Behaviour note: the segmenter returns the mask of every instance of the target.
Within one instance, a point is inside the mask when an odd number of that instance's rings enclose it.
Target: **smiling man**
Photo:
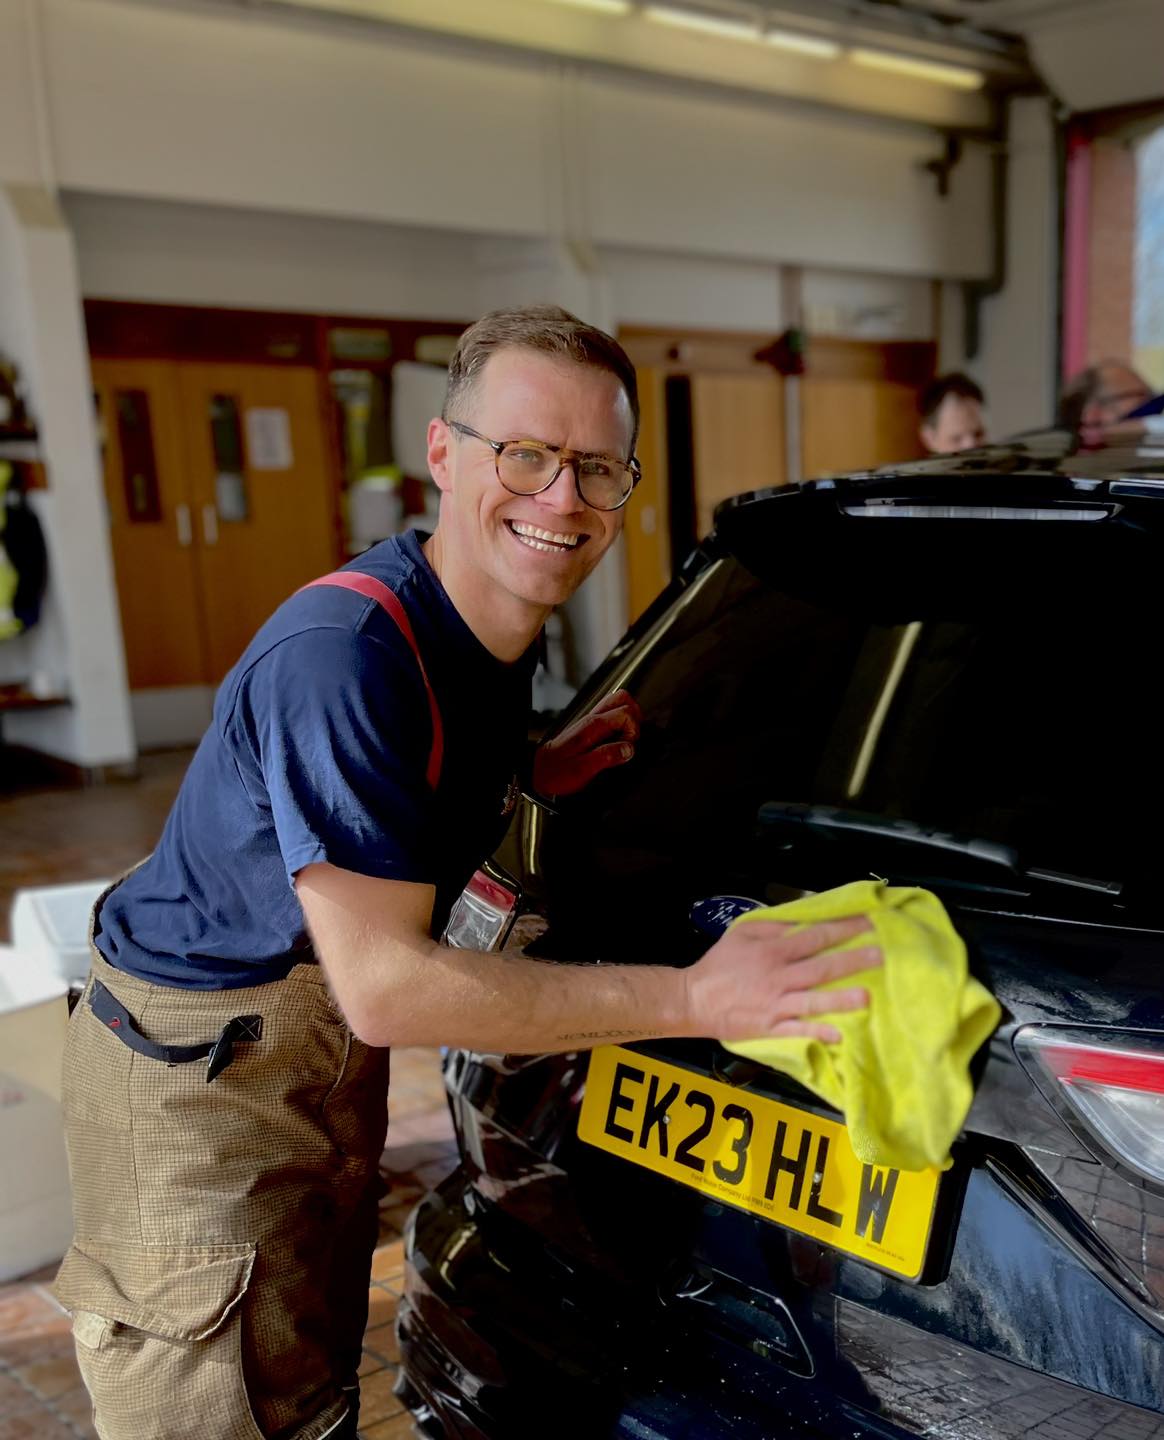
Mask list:
[[[864,990],[815,988],[877,962],[870,948],[824,953],[867,927],[859,919],[797,931],[759,921],[728,934],[688,971],[657,964],[586,968],[452,949],[437,943],[453,899],[505,830],[526,735],[537,636],[551,610],[571,595],[614,543],[639,470],[633,454],[638,420],[634,368],[614,339],[555,308],[489,314],[463,335],[450,366],[446,410],[428,428],[428,461],[442,500],[436,533],[392,538],[289,599],[262,628],[220,689],[215,710],[154,854],[96,905],[92,978],[69,1026],[65,1095],[77,1237],[58,1278],[102,1440],[315,1440],[354,1433],[391,1045],[436,1045],[533,1053],[652,1035],[838,1035],[821,1015],[865,1004]],[[533,783],[546,794],[566,794],[632,756],[639,716],[631,697],[617,692],[536,753]]]

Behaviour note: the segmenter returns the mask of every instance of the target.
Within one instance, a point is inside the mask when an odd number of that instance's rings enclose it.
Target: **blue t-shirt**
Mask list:
[[[514,664],[500,662],[477,640],[453,605],[420,549],[423,536],[414,531],[380,544],[345,567],[371,575],[395,591],[409,617],[442,716],[444,760],[435,794],[425,780],[433,733],[429,703],[417,660],[398,627],[377,602],[336,587],[318,587],[291,596],[262,627],[217,693],[212,723],[195,753],[155,852],[104,902],[96,944],[111,965],[161,985],[227,989],[281,978],[311,951],[293,881],[298,870],[320,860],[360,874],[436,885],[435,933],[473,870],[502,838],[509,789],[526,745],[536,647]]]

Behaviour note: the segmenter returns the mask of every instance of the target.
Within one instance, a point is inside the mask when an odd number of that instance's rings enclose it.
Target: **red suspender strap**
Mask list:
[[[303,589],[325,586],[351,590],[377,602],[396,624],[414,654],[427,694],[431,718],[432,742],[426,773],[427,782],[434,791],[437,787],[441,773],[443,754],[443,726],[436,698],[427,674],[413,630],[403,605],[392,589],[382,582],[364,573],[351,571],[338,571],[309,582]]]

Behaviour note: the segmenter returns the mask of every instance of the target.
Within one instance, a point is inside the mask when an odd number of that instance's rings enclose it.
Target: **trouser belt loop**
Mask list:
[[[89,1003],[94,1015],[126,1045],[137,1053],[172,1066],[208,1058],[207,1082],[214,1080],[232,1062],[234,1042],[255,1042],[262,1038],[263,1019],[261,1015],[236,1016],[229,1020],[215,1040],[195,1045],[166,1045],[153,1042],[141,1033],[132,1015],[102,983],[94,978]]]

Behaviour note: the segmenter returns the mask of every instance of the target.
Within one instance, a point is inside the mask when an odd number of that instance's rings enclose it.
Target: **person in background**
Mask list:
[[[937,378],[923,391],[920,402],[921,422],[919,432],[923,444],[929,454],[943,455],[980,447],[988,441],[983,411],[985,403],[983,391],[969,376],[960,372],[952,372]]]
[[[1088,446],[1137,439],[1143,432],[1142,426],[1134,426],[1125,436],[1122,422],[1152,399],[1152,391],[1147,381],[1122,360],[1106,359],[1076,374],[1066,383],[1060,397],[1057,418],[1057,425],[1078,435],[1082,444]]]

